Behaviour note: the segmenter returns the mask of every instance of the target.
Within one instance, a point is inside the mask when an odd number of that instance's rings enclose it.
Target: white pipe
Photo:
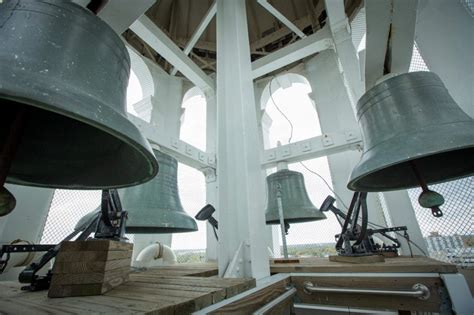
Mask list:
[[[6,266],[3,272],[4,273],[5,273],[12,268],[17,267],[26,266],[31,263],[35,256],[35,252],[22,252],[20,253],[10,253],[10,257]],[[18,239],[11,242],[10,245],[20,245],[31,244],[30,242]],[[2,259],[6,259],[6,255],[5,254],[2,258]]]
[[[160,264],[156,262],[159,259],[163,259],[163,264],[177,264],[177,258],[175,254],[171,248],[163,244],[156,242],[156,243],[149,245],[142,250],[138,255],[136,259],[137,267],[150,267],[155,266]]]

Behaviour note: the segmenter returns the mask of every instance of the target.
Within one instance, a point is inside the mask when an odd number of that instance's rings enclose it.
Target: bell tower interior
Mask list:
[[[17,314],[57,307],[58,312],[94,313],[87,299],[100,298],[98,312],[178,314],[350,314],[352,307],[360,313],[407,314],[426,312],[445,314],[474,314],[474,234],[472,221],[474,204],[474,2],[470,0],[75,0],[0,0],[0,292],[0,313]],[[104,261],[79,253],[75,262],[65,251],[92,252],[90,244],[106,244]],[[93,283],[86,280],[89,275],[103,279]],[[41,300],[26,294],[43,294]],[[20,296],[20,282],[27,292]],[[54,297],[66,297],[60,305]]]

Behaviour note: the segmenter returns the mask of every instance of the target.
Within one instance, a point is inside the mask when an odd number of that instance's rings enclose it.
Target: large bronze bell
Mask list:
[[[4,174],[0,186],[5,182],[23,185],[59,188],[82,189],[99,189],[130,186],[148,181],[158,173],[158,164],[148,143],[133,124],[127,118],[125,100],[130,68],[129,54],[119,36],[105,23],[88,10],[69,1],[56,0],[29,1],[25,0],[3,0],[0,4],[0,173]]]
[[[362,96],[357,105],[357,115],[362,132],[364,144],[364,150],[361,160],[354,169],[350,177],[348,188],[357,191],[387,191],[422,186],[423,192],[419,199],[421,206],[432,208],[434,216],[441,216],[442,212],[436,208],[444,202],[442,196],[429,190],[427,185],[472,175],[474,171],[474,120],[461,110],[449,94],[445,86],[436,74],[429,72],[414,72],[400,75],[386,80],[372,88]]]
[[[126,229],[127,233],[141,233],[145,234],[164,233],[193,232],[197,230],[197,225],[194,219],[187,214],[183,208],[179,197],[177,181],[177,160],[172,157],[157,150],[153,150],[160,166],[160,172],[155,178],[144,184],[119,190],[123,209],[128,212],[128,219],[126,225]]]
[[[277,193],[280,192],[284,220],[285,224],[294,223],[299,223],[326,219],[325,214],[315,207],[310,200],[305,187],[303,175],[299,172],[283,169],[267,176],[268,199],[266,213],[266,224],[280,224]]]

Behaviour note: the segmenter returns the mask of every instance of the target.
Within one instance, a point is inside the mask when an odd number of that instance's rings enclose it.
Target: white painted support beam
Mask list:
[[[418,0],[399,0],[393,1],[393,5],[391,31],[388,59],[389,69],[391,73],[405,73],[409,71],[413,51]]]
[[[362,141],[360,133],[357,129],[352,130],[347,130],[343,132],[339,132],[327,133],[319,136],[285,145],[279,147],[266,150],[263,152],[262,165],[265,168],[275,167],[278,162],[287,161],[288,163],[292,163],[329,155],[350,150],[359,150],[362,145]]]
[[[211,21],[215,15],[217,11],[217,8],[216,1],[214,1],[202,20],[192,35],[189,41],[186,45],[183,51],[185,55],[188,55],[204,32]],[[173,68],[171,72],[171,75],[175,75],[177,73],[177,69]]]
[[[128,29],[131,24],[148,10],[157,0],[138,0],[133,1],[125,0],[114,0],[108,2],[106,6],[99,12],[98,16],[108,23],[118,34],[121,34]]]
[[[131,25],[130,29],[138,36],[153,48],[158,53],[175,67],[179,71],[193,83],[204,91],[215,90],[215,84],[213,79],[208,76],[201,70],[199,66],[194,63],[167,35],[146,16],[143,15]]]
[[[206,151],[213,156],[215,156],[217,145],[217,101],[215,93],[206,93]],[[216,169],[212,168],[208,168],[203,170],[205,176],[206,186],[206,203],[214,206],[216,210],[214,214],[214,218],[219,221],[219,205],[218,190]],[[212,226],[207,221],[206,228],[206,260],[217,261],[218,249],[218,241],[215,236]]]
[[[305,38],[306,36],[296,25],[289,20],[275,8],[266,0],[257,0],[258,3],[262,6],[276,18],[280,21],[292,31],[301,38]]]
[[[136,0],[132,1],[128,0],[114,0],[108,2],[99,13],[98,16],[108,24],[116,33],[120,35],[129,28],[129,26],[143,14],[153,5],[155,4],[156,0]],[[90,0],[74,0],[72,1],[84,7],[85,7],[89,4]]]
[[[191,145],[175,137],[171,137],[163,136],[154,125],[147,122],[133,115],[129,114],[128,117],[139,129],[142,134],[151,142],[157,144],[166,153],[170,154],[175,157],[178,161],[182,163],[200,170],[210,168],[214,169],[216,166],[216,160],[215,155],[206,153]]]
[[[252,62],[252,77],[255,79],[297,61],[309,56],[327,49],[333,48],[333,42],[328,28],[326,27],[307,37],[266,56]]]
[[[409,196],[407,190],[399,190],[395,191],[383,192],[385,202],[388,212],[389,220],[393,226],[406,226],[411,241],[418,246],[409,245],[403,237],[397,237],[401,244],[401,249],[402,255],[410,255],[410,246],[411,248],[411,252],[415,255],[428,255],[428,250],[426,242],[423,236]],[[424,209],[429,212],[429,209]]]
[[[376,82],[384,73],[384,67],[388,41],[391,20],[392,0],[365,0],[366,20],[366,26],[367,30],[366,37],[365,79],[365,82],[367,90],[374,86]]]
[[[365,90],[362,80],[359,62],[356,49],[353,44],[348,19],[345,12],[343,0],[326,0],[326,9],[327,9],[332,36],[335,44],[336,53],[342,67],[342,72],[345,86],[352,104],[354,106]]]
[[[385,73],[406,73],[409,69],[413,48],[418,0],[366,0],[365,4],[367,29],[366,40],[365,79],[367,89],[371,88]]]
[[[259,150],[262,146],[257,120],[251,64],[245,0],[217,0],[217,83],[217,174],[219,206],[219,240],[218,255],[219,275],[223,276],[235,253],[242,242],[244,243],[242,265],[238,272],[239,277],[252,277],[259,279],[269,276],[268,252],[264,235],[265,231],[264,199],[265,194],[263,185],[255,185],[261,182],[262,176]]]

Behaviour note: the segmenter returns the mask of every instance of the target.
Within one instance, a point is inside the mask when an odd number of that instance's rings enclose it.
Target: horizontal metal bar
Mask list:
[[[285,292],[262,307],[254,312],[253,315],[262,315],[269,311],[274,307],[281,303],[287,299],[295,295],[297,291],[295,288],[291,288]]]
[[[401,272],[352,272],[306,272],[300,273],[292,272],[288,274],[293,278],[322,277],[326,277],[363,278],[381,278],[379,277],[388,278],[439,278],[441,274],[437,273],[425,273],[417,272],[419,273]]]
[[[430,296],[430,292],[427,286],[419,283],[414,284],[411,290],[396,290],[374,289],[347,288],[333,287],[319,287],[308,281],[303,284],[305,293],[309,294],[316,293],[334,293],[357,294],[380,295],[399,296],[417,298],[423,300],[427,300]]]
[[[0,252],[3,253],[11,253],[30,252],[40,252],[47,251],[53,248],[58,245],[42,244],[15,244],[11,245],[3,245],[1,248]]]
[[[314,304],[294,303],[294,309],[309,310],[327,311],[336,312],[341,312],[353,314],[361,313],[366,314],[391,315],[398,315],[398,311],[381,311],[379,308],[378,310],[361,308],[350,307],[334,306]]]

